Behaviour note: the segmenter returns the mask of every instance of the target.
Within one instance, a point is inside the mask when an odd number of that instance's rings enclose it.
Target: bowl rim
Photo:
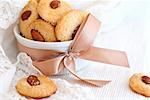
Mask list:
[[[70,40],[70,41],[63,41],[63,42],[41,42],[41,41],[35,41],[25,38],[20,35],[19,32],[16,31],[19,31],[19,27],[18,24],[17,25],[15,25],[15,27],[13,28],[13,32],[15,36],[17,38],[17,41],[18,39],[28,43],[27,42],[33,44],[39,45],[40,43],[41,45],[59,45],[60,47],[64,47],[64,45],[69,45],[74,40]],[[20,43],[20,41],[18,41]],[[22,44],[22,43],[21,44]]]

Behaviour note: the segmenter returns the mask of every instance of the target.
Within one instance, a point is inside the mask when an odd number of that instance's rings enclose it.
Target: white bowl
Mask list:
[[[43,42],[30,40],[25,38],[20,35],[20,33],[18,25],[14,27],[14,33],[16,38],[19,43],[27,47],[38,49],[49,50],[59,50],[64,52],[68,50],[69,44],[70,46],[71,41],[61,42]]]
[[[72,41],[60,42],[42,42],[30,40],[25,38],[20,35],[20,33],[18,25],[17,24],[14,28],[14,34],[17,40],[17,42],[18,42],[23,45],[27,47],[33,48],[36,49],[51,50],[55,50],[65,52],[68,50],[69,46],[70,45]],[[78,71],[87,66],[88,64],[87,60],[79,59],[77,59],[76,62],[76,71]],[[63,74],[67,72],[65,71],[63,71]]]

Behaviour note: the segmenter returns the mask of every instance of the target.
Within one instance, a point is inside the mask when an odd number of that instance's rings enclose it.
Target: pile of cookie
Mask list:
[[[19,28],[22,36],[28,39],[44,42],[55,42],[68,41],[73,39],[80,25],[84,19],[87,15],[87,13],[82,11],[73,9],[70,4],[62,0],[30,0],[26,6],[23,9],[20,14],[19,19]]]

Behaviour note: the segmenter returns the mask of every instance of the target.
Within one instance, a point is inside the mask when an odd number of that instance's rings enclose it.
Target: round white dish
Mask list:
[[[20,35],[20,33],[18,25],[17,24],[14,28],[14,34],[17,40],[17,42],[18,42],[23,45],[27,47],[33,48],[36,49],[51,50],[55,50],[65,52],[67,52],[68,49],[70,44],[71,44],[72,41],[60,42],[42,42],[30,40],[25,38]],[[89,62],[86,60],[80,59],[76,59],[75,64],[76,62],[76,71],[82,70],[80,69],[87,67],[85,66],[89,65]],[[60,73],[58,74],[65,74],[66,72],[65,70]]]

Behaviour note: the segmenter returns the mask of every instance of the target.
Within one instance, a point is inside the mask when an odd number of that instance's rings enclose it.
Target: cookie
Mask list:
[[[57,24],[55,30],[56,36],[58,40],[63,41],[67,41],[73,39],[78,29],[85,17],[86,17],[87,13],[77,10],[72,10],[69,12],[60,19]]]
[[[38,19],[37,6],[38,4],[36,0],[30,0],[28,3],[23,9],[20,14],[19,19],[19,26],[21,34],[21,35],[25,37],[25,38],[32,39],[32,37],[30,33],[28,33],[27,29],[32,22],[37,19]]]
[[[32,39],[36,41],[47,42],[55,42],[56,40],[55,34],[54,31],[54,27],[50,24],[46,22],[41,19],[38,19],[36,20],[30,24],[29,28],[28,29],[28,33],[30,33],[32,37]]]
[[[137,73],[133,75],[129,80],[129,85],[131,89],[137,93],[138,93],[147,97],[150,97],[150,77],[142,73]]]
[[[38,98],[36,99],[41,98],[48,97],[54,94],[57,90],[57,88],[54,82],[47,77],[45,76],[38,76],[38,77],[34,75],[31,75],[27,78],[23,78],[19,80],[16,86],[16,91],[17,89],[18,93],[24,96],[34,98]]]
[[[62,0],[40,0],[40,1],[37,8],[39,15],[46,21],[50,23],[55,26],[58,20],[66,13],[72,9],[70,5],[64,1]]]

